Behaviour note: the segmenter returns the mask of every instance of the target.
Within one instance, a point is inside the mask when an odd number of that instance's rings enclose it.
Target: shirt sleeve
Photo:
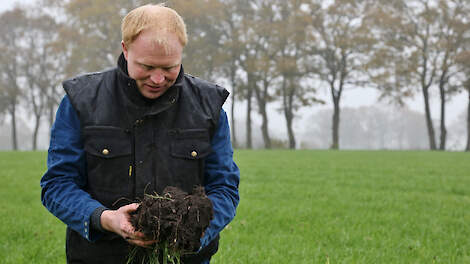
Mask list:
[[[206,193],[213,204],[214,213],[214,217],[201,240],[201,248],[207,246],[223,229],[234,218],[239,201],[239,193],[238,189],[240,178],[239,170],[233,159],[233,151],[230,138],[230,131],[227,116],[224,110],[221,110],[218,126],[211,143],[213,151],[206,159],[205,164],[204,185]]]
[[[91,228],[90,224],[91,216],[95,210],[104,206],[95,200],[86,192],[82,188],[87,184],[86,171],[86,164],[85,155],[78,116],[75,110],[72,106],[67,96],[65,96],[58,108],[55,121],[52,127],[51,132],[50,146],[48,152],[47,165],[48,169],[41,179],[40,184],[42,189],[41,198],[43,205],[54,215],[62,221],[69,227],[79,233],[85,238],[91,241],[97,240],[102,234],[102,233]]]

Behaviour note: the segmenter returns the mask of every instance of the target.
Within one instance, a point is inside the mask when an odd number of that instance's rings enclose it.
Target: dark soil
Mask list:
[[[156,240],[158,244],[166,242],[169,249],[183,254],[197,251],[200,246],[200,239],[213,216],[212,204],[210,200],[206,195],[202,186],[195,186],[191,194],[189,194],[175,187],[168,187],[164,189],[162,195],[145,195],[139,207],[131,217],[131,222],[135,229],[141,232],[149,239]]]

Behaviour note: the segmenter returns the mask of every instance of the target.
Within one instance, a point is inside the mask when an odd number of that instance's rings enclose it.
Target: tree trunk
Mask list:
[[[18,150],[17,132],[16,125],[16,99],[12,99],[10,103],[11,103],[10,107],[11,123],[11,128],[12,146],[13,150]]]
[[[37,150],[37,143],[38,131],[39,131],[41,115],[36,115],[35,118],[36,120],[34,129],[33,133],[32,142],[32,149],[33,151]]]
[[[289,142],[289,148],[291,149],[295,149],[296,144],[294,132],[292,128],[293,122],[293,97],[294,97],[293,93],[288,90],[290,90],[287,83],[288,83],[286,79],[288,77],[284,77],[283,86],[283,97],[284,111],[286,122],[288,136]]]
[[[340,114],[339,99],[334,99],[333,101],[334,105],[334,109],[332,121],[332,143],[330,148],[334,150],[340,149],[339,148],[339,134]]]
[[[445,150],[446,146],[446,139],[447,133],[445,121],[445,112],[446,100],[445,95],[444,84],[441,83],[439,86],[440,90],[441,110],[440,129],[440,144],[439,149],[441,150]]]
[[[247,97],[246,96],[247,102],[247,108],[246,127],[246,148],[251,149],[253,148],[252,141],[252,129],[251,127],[252,123],[251,119],[252,105],[252,90],[253,92],[252,85],[252,78],[251,74],[248,74],[248,78]]]
[[[54,107],[52,103],[50,103],[49,106],[48,114],[49,116],[49,130],[51,129],[54,122]]]
[[[468,94],[468,98],[467,115],[467,143],[465,151],[466,150],[468,153],[470,150],[470,86],[467,90]]]
[[[436,150],[435,132],[434,130],[433,123],[430,110],[429,99],[429,93],[428,88],[423,88],[423,95],[425,107],[425,114],[426,122],[428,133],[429,141],[431,150]]]
[[[232,145],[234,149],[238,146],[236,134],[235,114],[236,94],[236,83],[235,79],[236,73],[236,68],[232,66],[230,72],[230,79],[232,88],[232,92],[231,115],[231,135]]]
[[[333,80],[330,84],[330,90],[332,98],[334,110],[333,112],[332,123],[332,143],[330,147],[330,149],[334,150],[338,150],[339,148],[339,137],[340,115],[340,100],[342,92],[343,86],[344,80],[343,82],[344,75],[342,75],[339,86],[338,90],[335,89],[335,83]]]
[[[446,91],[445,89],[448,82],[449,77],[448,76],[448,63],[449,53],[450,52],[446,51],[443,62],[442,69],[442,73],[440,74],[439,83],[439,88],[441,108],[440,119],[440,141],[439,150],[440,150],[444,151],[446,147],[446,141],[447,133],[445,121],[446,115],[445,116],[446,100]]]
[[[237,148],[238,144],[237,145],[237,140],[235,128],[235,115],[234,111],[235,107],[235,93],[232,93],[231,114],[231,134],[232,144],[233,148]]]
[[[261,98],[258,98],[259,97],[258,93],[257,95],[258,100],[257,101],[259,109],[259,112],[262,117],[262,121],[261,128],[264,144],[266,149],[271,149],[271,142],[268,129],[268,118],[266,108],[266,103],[265,99]]]
[[[252,149],[252,137],[251,118],[251,102],[252,104],[251,96],[251,92],[249,92],[249,94],[247,98],[247,109],[246,128],[246,148],[251,149]]]
[[[261,128],[264,142],[266,150],[267,149],[271,149],[271,140],[269,135],[268,124],[268,118],[266,109],[265,104],[264,105],[262,108],[260,106],[260,113],[262,116],[262,123]]]
[[[262,121],[261,128],[265,149],[271,149],[271,140],[269,135],[268,124],[268,117],[266,108],[267,102],[267,91],[269,84],[265,81],[263,81],[263,92],[260,91],[259,87],[255,84],[254,89],[255,87],[255,94],[256,96],[259,113],[262,117]]]
[[[285,112],[286,121],[287,125],[287,129],[289,141],[289,148],[291,149],[295,149],[296,143],[293,128],[292,130],[293,118],[292,110],[290,110]]]

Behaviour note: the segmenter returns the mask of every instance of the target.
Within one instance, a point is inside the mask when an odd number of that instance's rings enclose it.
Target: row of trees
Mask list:
[[[393,1],[351,0],[176,0],[166,2],[181,14],[187,23],[190,41],[184,56],[185,71],[210,80],[223,83],[232,91],[231,113],[242,100],[246,106],[246,148],[252,148],[252,114],[256,111],[262,118],[261,129],[265,147],[271,148],[268,106],[276,101],[285,119],[290,149],[296,147],[293,125],[297,111],[302,107],[325,103],[317,94],[318,90],[327,87],[333,107],[331,127],[332,149],[339,149],[339,132],[342,95],[348,88],[375,87],[380,93],[384,103],[404,104],[406,97],[423,96],[430,149],[445,149],[447,133],[445,119],[446,102],[458,92],[467,91],[470,99],[470,21],[466,15],[470,10],[470,0],[397,0]],[[62,95],[60,83],[63,79],[80,73],[100,70],[114,65],[120,50],[120,20],[130,9],[152,1],[134,0],[41,0],[35,7],[19,8],[0,14],[0,45],[0,113],[7,113],[11,116],[13,148],[17,149],[15,124],[17,109],[20,105],[30,111],[36,123],[33,138],[33,150],[36,146],[37,132],[42,118],[47,117],[51,126],[56,107]],[[439,142],[437,139],[429,102],[434,90],[439,94],[440,107]],[[236,122],[232,113],[232,141],[237,146]],[[467,124],[470,132],[470,105]],[[470,151],[470,133],[466,149]]]

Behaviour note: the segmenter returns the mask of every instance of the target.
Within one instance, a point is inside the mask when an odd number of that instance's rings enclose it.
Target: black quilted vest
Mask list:
[[[182,68],[176,82],[165,94],[154,100],[149,100],[140,95],[134,80],[127,75],[127,63],[121,53],[117,67],[103,72],[88,74],[65,81],[62,85],[79,117],[87,164],[87,183],[85,190],[94,198],[107,207],[114,209],[137,200],[147,193],[161,193],[166,186],[176,186],[187,192],[191,191],[194,185],[204,185],[204,161],[206,156],[211,153],[211,139],[218,122],[221,108],[228,95],[225,89],[184,73]],[[110,235],[91,244],[72,229],[67,229],[67,263],[125,263],[130,245],[118,236]],[[190,258],[183,259],[183,263],[197,263],[213,254],[217,251],[218,237],[199,255],[194,255]]]

